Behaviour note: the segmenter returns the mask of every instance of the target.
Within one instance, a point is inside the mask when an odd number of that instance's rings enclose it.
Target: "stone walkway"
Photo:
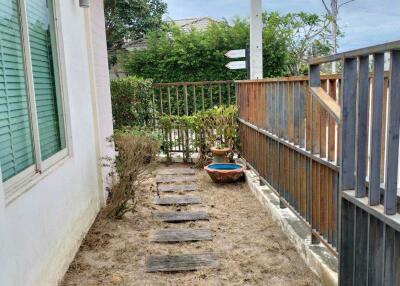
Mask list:
[[[156,179],[156,197],[153,202],[157,206],[176,206],[202,204],[201,198],[193,195],[179,194],[182,192],[193,192],[198,191],[196,174],[195,170],[188,168],[171,168],[158,171]],[[213,253],[186,253],[188,254],[173,255],[155,256],[151,255],[146,258],[145,264],[146,272],[168,272],[191,271],[207,268],[215,268],[218,264],[218,257]],[[194,242],[209,241],[213,239],[212,233],[210,229],[198,229],[190,228],[184,229],[175,228],[171,229],[159,229],[152,232],[149,239],[151,243],[171,243]],[[193,211],[181,212],[179,209],[173,212],[154,212],[153,219],[167,223],[178,223],[190,221],[209,220],[208,214],[203,211]],[[170,194],[174,195],[166,195],[166,193]]]

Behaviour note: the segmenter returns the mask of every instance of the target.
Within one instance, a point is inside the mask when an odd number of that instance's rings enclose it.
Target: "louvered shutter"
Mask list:
[[[56,49],[54,38],[54,29],[52,19],[52,7],[48,7],[48,1],[44,0],[27,0],[27,14],[29,29],[29,37],[31,53],[34,86],[39,130],[39,134],[42,160],[45,160],[64,148],[63,123],[60,115],[59,90],[56,78],[58,79]]]
[[[28,100],[25,78],[19,17],[18,4],[16,0],[0,0],[0,160],[3,182],[25,169],[34,164],[33,152]]]

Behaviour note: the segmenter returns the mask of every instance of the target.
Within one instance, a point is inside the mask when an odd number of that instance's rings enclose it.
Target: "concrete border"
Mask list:
[[[304,224],[289,208],[281,209],[279,205],[279,197],[267,186],[261,186],[259,177],[254,171],[246,170],[245,173],[246,181],[250,189],[258,200],[265,208],[268,213],[272,217],[274,221],[278,223],[282,229],[295,246],[295,247],[305,262],[315,274],[319,276],[323,285],[335,286],[338,285],[338,259],[328,251],[326,247],[321,244],[319,245],[311,245],[311,234],[309,229]]]

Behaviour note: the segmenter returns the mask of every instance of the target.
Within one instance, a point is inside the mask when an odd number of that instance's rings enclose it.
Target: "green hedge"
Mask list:
[[[113,111],[114,127],[118,129],[125,126],[148,125],[152,123],[153,110],[152,103],[152,80],[140,78],[141,77],[125,77],[127,78],[116,79],[111,81],[111,85],[112,107]]]

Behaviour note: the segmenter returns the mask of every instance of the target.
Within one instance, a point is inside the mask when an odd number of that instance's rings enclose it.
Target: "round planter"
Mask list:
[[[244,169],[242,165],[231,163],[213,163],[203,168],[207,171],[207,172],[213,181],[217,183],[230,183],[238,181],[243,175],[244,171]]]
[[[229,160],[227,156],[226,157],[227,153],[231,151],[231,148],[221,148],[211,147],[211,151],[213,155],[213,163],[222,163],[229,162]]]

